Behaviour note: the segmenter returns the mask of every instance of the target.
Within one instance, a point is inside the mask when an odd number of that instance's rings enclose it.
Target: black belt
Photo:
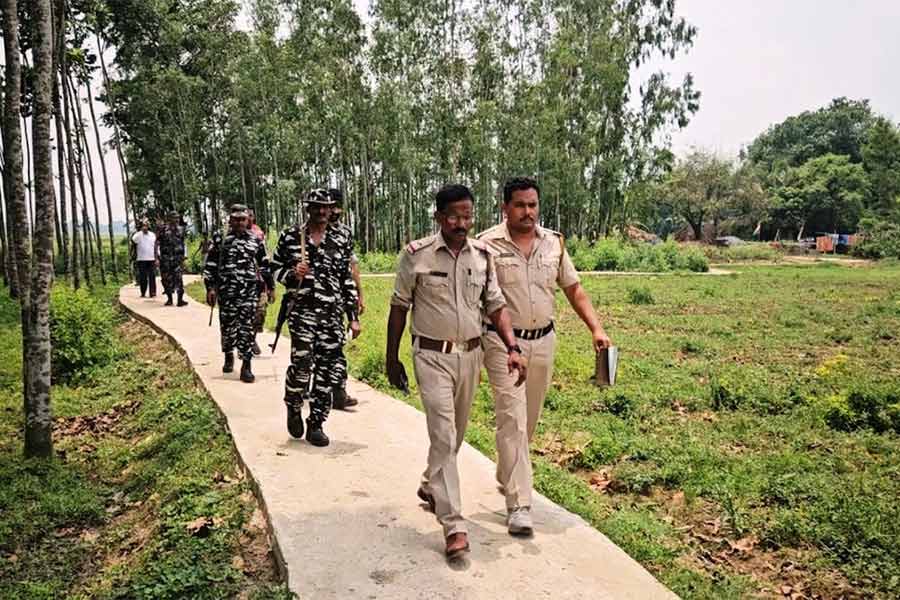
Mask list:
[[[552,322],[544,328],[531,330],[519,329],[513,329],[515,337],[523,340],[530,341],[539,339],[545,336],[554,330],[554,323]],[[487,324],[487,330],[494,332],[498,331],[493,324]]]
[[[473,338],[465,342],[455,344],[449,341],[437,340],[420,336],[413,336],[413,343],[418,339],[420,349],[431,350],[450,354],[455,346],[462,346],[465,352],[471,351],[480,346],[481,338]]]

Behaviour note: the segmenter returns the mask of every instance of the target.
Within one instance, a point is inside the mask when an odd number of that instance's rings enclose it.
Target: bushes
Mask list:
[[[861,257],[874,259],[891,258],[900,258],[900,224],[892,222],[868,218],[861,221],[859,228],[863,236],[862,240],[852,248],[853,254]]]
[[[89,375],[93,369],[106,365],[119,355],[119,351],[113,329],[117,316],[112,306],[90,295],[84,290],[76,291],[64,286],[55,286],[51,295],[50,327],[52,350],[51,358],[52,376],[55,381],[72,381]]]
[[[585,241],[576,238],[567,241],[567,248],[575,266],[580,271],[632,271],[655,272],[684,271],[705,272],[709,269],[707,257],[697,247],[680,245],[671,240],[661,244],[633,243],[616,238],[608,237],[599,240],[592,245]]]
[[[870,429],[878,433],[890,431],[900,434],[900,387],[885,385],[861,385],[845,394],[832,396],[826,402],[825,421],[832,429],[849,432],[864,429]]]
[[[706,256],[708,260],[715,262],[728,262],[755,261],[778,262],[782,259],[784,255],[782,251],[766,243],[757,243],[749,242],[744,244],[724,247],[706,245],[701,247],[695,247]]]

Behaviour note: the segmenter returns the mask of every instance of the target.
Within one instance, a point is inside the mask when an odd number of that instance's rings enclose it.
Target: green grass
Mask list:
[[[0,298],[0,460],[0,597],[13,599],[64,598],[229,598],[241,593],[258,598],[288,598],[288,594],[275,580],[274,569],[266,556],[265,533],[250,522],[257,506],[248,483],[238,471],[237,461],[220,415],[176,350],[150,329],[118,315],[110,325],[121,351],[117,362],[93,370],[77,385],[55,385],[52,392],[56,457],[51,461],[24,460],[21,445],[20,336],[17,307],[4,293]],[[204,536],[193,535],[186,525],[199,517],[210,517],[212,524]],[[118,286],[92,292],[111,303]]]
[[[834,406],[849,407],[868,397],[882,403],[876,423],[890,423],[890,406],[900,375],[900,266],[890,263],[874,268],[852,268],[835,265],[740,267],[738,275],[706,277],[586,278],[583,282],[621,354],[617,386],[603,391],[590,384],[594,361],[587,332],[560,293],[558,300],[559,342],[554,380],[533,447],[537,490],[588,520],[684,598],[735,598],[772,593],[785,583],[823,597],[896,597],[900,590],[900,441],[896,431],[870,426],[874,408],[863,406],[847,432],[835,426]],[[351,374],[421,409],[414,380],[408,397],[388,387],[384,374],[385,325],[392,279],[365,278],[366,305],[361,338],[347,346]],[[489,456],[493,456],[493,405],[485,376],[473,409],[467,440]],[[408,334],[401,345],[401,358],[412,373]],[[731,549],[741,541],[750,551]]]

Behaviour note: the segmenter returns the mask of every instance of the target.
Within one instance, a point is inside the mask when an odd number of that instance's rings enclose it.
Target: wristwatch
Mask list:
[[[522,350],[518,344],[510,346],[508,346],[507,349],[508,354],[515,352],[519,353],[521,355],[523,354]]]

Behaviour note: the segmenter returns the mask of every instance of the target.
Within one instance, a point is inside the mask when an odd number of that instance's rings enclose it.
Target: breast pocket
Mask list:
[[[467,276],[466,285],[466,301],[471,308],[480,305],[482,293],[486,282],[486,270],[472,269]]]
[[[419,277],[418,285],[420,293],[431,300],[442,301],[446,302],[449,297],[450,292],[449,281],[447,277],[436,276],[426,274]]]
[[[524,276],[521,266],[516,261],[505,261],[499,260],[495,262],[498,280],[498,281],[501,286],[506,285],[512,285],[520,283]]]
[[[555,287],[558,273],[558,263],[553,260],[544,259],[540,261],[538,283],[544,287],[552,290]]]

